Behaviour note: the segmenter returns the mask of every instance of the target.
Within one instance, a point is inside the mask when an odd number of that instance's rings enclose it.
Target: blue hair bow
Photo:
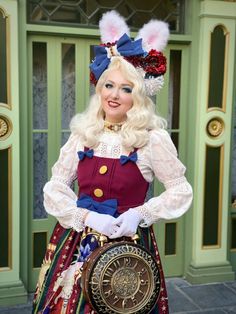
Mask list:
[[[124,34],[117,42],[116,44],[118,53],[124,57],[142,55],[146,55],[146,52],[143,50],[142,45],[142,39],[140,39],[133,41],[130,38],[127,34]],[[111,60],[108,56],[107,49],[109,48],[102,46],[95,46],[94,48],[95,56],[96,56],[94,61],[90,64],[90,68],[91,70],[94,74],[97,81],[103,72],[108,66]]]

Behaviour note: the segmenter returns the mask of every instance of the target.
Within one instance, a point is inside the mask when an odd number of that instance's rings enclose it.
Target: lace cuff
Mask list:
[[[76,179],[76,175],[73,176],[69,178],[65,178],[58,176],[53,175],[51,178],[51,181],[58,182],[62,183],[70,187]]]
[[[177,178],[173,180],[170,180],[164,183],[164,186],[166,190],[174,187],[179,186],[183,183],[187,182],[186,177],[184,176]]]
[[[84,225],[84,220],[85,216],[88,212],[88,210],[84,208],[78,208],[75,212],[73,216],[72,223],[72,228],[76,230],[78,232],[82,231],[83,230],[85,226]]]
[[[150,212],[145,205],[146,204],[133,208],[140,213],[143,219],[141,221],[139,225],[141,226],[139,227],[145,228],[150,226],[150,224],[151,226],[153,222],[152,215],[151,216]]]

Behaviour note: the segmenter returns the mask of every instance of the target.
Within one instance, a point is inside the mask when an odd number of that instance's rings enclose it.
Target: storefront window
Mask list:
[[[94,26],[98,26],[99,21],[103,13],[110,10],[115,10],[125,17],[127,24],[134,30],[139,28],[151,19],[160,19],[168,22],[171,32],[183,33],[184,28],[183,24],[184,8],[184,0],[160,0],[162,1],[150,0],[145,2],[142,0],[125,0],[121,1],[111,0],[98,0],[94,1],[88,0],[72,0],[68,1],[64,0],[27,0],[27,9],[28,23],[67,25],[69,26],[76,25],[93,27]]]

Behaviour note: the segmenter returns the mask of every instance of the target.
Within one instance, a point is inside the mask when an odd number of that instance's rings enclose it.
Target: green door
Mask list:
[[[89,84],[89,73],[88,69],[92,56],[92,46],[99,41],[80,38],[45,36],[35,36],[28,37],[29,83],[29,96],[30,102],[29,107],[31,120],[29,130],[31,147],[29,147],[31,164],[30,187],[29,195],[31,207],[30,218],[30,234],[29,279],[29,290],[34,291],[39,271],[49,238],[56,220],[47,215],[43,207],[43,195],[42,190],[44,185],[51,175],[51,168],[58,157],[60,147],[67,139],[69,135],[69,122],[72,116],[77,112],[83,111],[88,101],[90,95],[93,91]],[[188,46],[180,45],[168,46],[166,53],[168,61],[168,71],[164,88],[157,100],[159,112],[168,119],[170,133],[183,161],[185,157],[185,133],[186,95],[181,88],[186,82],[188,55]],[[184,266],[184,218],[178,220],[156,224],[155,229],[165,271],[167,276],[182,276]],[[156,182],[151,193],[160,193],[162,189]]]
[[[187,168],[186,160],[187,150],[186,152],[187,138],[187,124],[189,111],[187,97],[188,99],[188,79],[189,57],[189,46],[182,44],[169,44],[164,53],[167,58],[167,72],[165,75],[165,84],[163,89],[157,99],[157,108],[161,115],[167,119],[168,123],[168,130],[177,149],[180,160],[184,163]],[[186,246],[190,244],[185,238],[185,216],[178,219],[166,222],[160,222],[153,227],[155,231],[160,252],[164,271],[166,277],[177,276],[183,276],[185,267],[185,254]],[[154,194],[158,195],[163,191],[163,187],[155,181],[154,186]],[[185,175],[188,177],[188,170]]]
[[[95,44],[96,40],[88,40],[76,38],[70,38],[46,36],[31,36],[28,38],[29,68],[29,96],[30,102],[29,106],[31,121],[30,120],[29,132],[31,147],[29,148],[31,164],[29,166],[31,170],[29,195],[31,207],[30,214],[30,232],[29,281],[29,290],[34,291],[43,257],[55,222],[53,217],[48,216],[43,207],[43,186],[51,176],[51,167],[57,159],[59,155],[59,149],[65,142],[69,135],[69,123],[72,117],[76,112],[83,111],[87,102],[90,93],[89,86],[89,75],[88,66],[90,62],[90,56],[91,46]]]
[[[26,302],[27,297],[20,273],[20,248],[21,216],[20,200],[21,196],[20,185],[20,127],[19,123],[20,117],[19,86],[19,65],[18,34],[17,30],[18,24],[18,20],[17,1],[0,0],[0,5],[0,305],[15,304],[18,302]]]

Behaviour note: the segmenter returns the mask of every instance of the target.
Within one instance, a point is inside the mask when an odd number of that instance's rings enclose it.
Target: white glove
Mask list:
[[[143,219],[140,213],[134,209],[129,209],[129,210],[119,216],[115,221],[115,225],[113,228],[113,232],[110,237],[111,239],[118,238],[124,236],[130,237],[133,236],[136,232],[139,224],[142,219]]]
[[[87,226],[97,231],[98,232],[103,234],[109,237],[113,231],[112,229],[113,227],[112,225],[115,223],[116,219],[110,215],[106,214],[101,214],[91,211],[90,211],[87,216],[84,223]]]

